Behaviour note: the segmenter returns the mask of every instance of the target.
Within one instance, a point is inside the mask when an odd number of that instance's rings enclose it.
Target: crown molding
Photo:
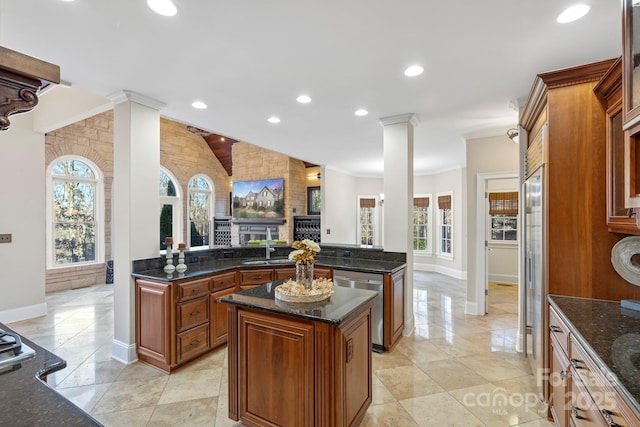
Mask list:
[[[166,104],[153,98],[141,94],[133,91],[126,90],[122,90],[107,97],[115,105],[128,101],[137,103],[148,107],[157,110],[161,110],[165,108]]]
[[[380,118],[379,120],[382,126],[392,125],[402,123],[411,123],[414,127],[418,127],[419,121],[414,113],[407,113],[403,114],[397,115]]]

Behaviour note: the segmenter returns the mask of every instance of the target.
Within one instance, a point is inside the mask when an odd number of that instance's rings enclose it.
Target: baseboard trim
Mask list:
[[[22,307],[15,309],[0,311],[0,322],[7,324],[20,321],[42,316],[47,315],[47,307],[46,303],[41,303],[33,305]]]
[[[517,285],[518,283],[518,276],[516,275],[493,274],[489,274],[488,279],[490,282],[494,282],[504,284]]]
[[[467,280],[467,272],[435,264],[431,264],[413,263],[414,271],[418,271],[435,272],[459,279],[463,280]]]
[[[479,310],[479,306],[477,302],[466,301],[465,304],[465,314],[480,315],[485,315],[484,310],[482,310],[482,312],[477,311]]]
[[[128,364],[132,364],[138,360],[136,349],[136,344],[127,344],[114,339],[112,343],[112,358],[122,363]]]
[[[405,336],[410,336],[414,333],[415,327],[415,320],[414,316],[409,317],[411,318],[405,318],[404,323],[404,327],[402,335]]]

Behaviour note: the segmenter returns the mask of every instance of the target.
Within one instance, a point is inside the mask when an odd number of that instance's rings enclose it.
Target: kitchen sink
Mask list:
[[[242,262],[243,265],[263,265],[284,264],[292,264],[295,262],[285,258],[284,259],[256,260],[247,260]]]

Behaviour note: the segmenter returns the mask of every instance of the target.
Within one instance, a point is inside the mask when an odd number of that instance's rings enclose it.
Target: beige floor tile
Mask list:
[[[435,361],[449,358],[449,355],[434,345],[431,341],[423,340],[418,341],[412,340],[407,340],[403,339],[396,347],[394,350],[404,354],[413,364],[420,365]]]
[[[509,363],[505,358],[493,353],[477,353],[471,356],[458,357],[457,361],[470,368],[478,374],[489,381],[498,381],[527,375],[527,372]]]
[[[62,388],[73,387],[114,382],[125,368],[123,364],[114,360],[107,361],[84,363],[76,369],[61,382],[56,386]]]
[[[194,399],[187,402],[179,402],[167,404],[159,404],[153,413],[147,425],[156,427],[183,426],[215,426],[218,396],[208,398]]]
[[[119,411],[101,414],[92,414],[92,416],[106,427],[146,427],[149,420],[155,409],[155,406],[147,406],[149,407],[139,408],[131,410]]]
[[[435,394],[408,399],[399,402],[417,423],[421,427],[483,427],[484,424],[448,393],[439,393]]]
[[[118,381],[112,384],[110,388],[98,402],[91,413],[97,414],[122,411],[158,405],[157,404],[168,380],[168,376],[156,378],[139,380]]]
[[[407,366],[376,371],[375,375],[377,376],[390,393],[394,396],[396,400],[400,400],[444,391],[445,390],[420,369],[414,366]]]
[[[77,406],[84,410],[85,412],[90,413],[96,404],[104,395],[111,385],[111,383],[104,383],[102,384],[95,384],[77,387],[63,388],[58,388],[57,391],[71,401]]]
[[[487,383],[487,380],[479,375],[473,370],[454,359],[448,359],[421,365],[417,365],[445,390],[449,391],[481,384]]]
[[[403,366],[412,366],[412,361],[403,354],[398,351],[394,351],[392,352],[379,353],[373,352],[372,355],[372,370],[375,372],[380,370]]]
[[[501,387],[496,387],[494,384],[488,383],[482,385],[456,390],[449,393],[470,412],[479,419],[486,425],[490,427],[501,427],[514,426],[523,423],[540,419],[535,406],[529,407],[521,395],[513,395]]]
[[[397,402],[383,404],[370,406],[360,426],[361,427],[418,427],[418,425],[408,412]]]
[[[372,388],[373,386],[372,395],[372,405],[377,405],[395,401],[393,394],[388,390],[376,375],[373,375],[372,382]]]
[[[220,395],[220,381],[222,373],[222,368],[214,368],[212,369],[206,369],[191,371],[179,371],[169,376],[169,378],[158,402],[159,405],[183,401],[194,400],[200,398],[208,398]]]

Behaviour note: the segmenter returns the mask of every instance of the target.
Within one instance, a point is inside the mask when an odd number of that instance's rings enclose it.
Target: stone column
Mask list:
[[[402,115],[380,118],[383,127],[384,161],[384,180],[383,184],[384,196],[383,243],[385,251],[402,252],[406,253],[407,266],[405,271],[404,308],[404,330],[403,335],[410,335],[413,331],[415,326],[413,306],[413,221],[412,217],[413,205],[413,130],[418,123],[414,114],[403,114]]]
[[[132,276],[132,260],[159,257],[159,186],[160,148],[160,110],[165,106],[161,102],[130,91],[124,91],[109,97],[114,104],[114,177],[112,189],[112,250],[114,262],[114,340],[112,346],[112,357],[127,364],[137,360],[135,337],[135,291]]]

